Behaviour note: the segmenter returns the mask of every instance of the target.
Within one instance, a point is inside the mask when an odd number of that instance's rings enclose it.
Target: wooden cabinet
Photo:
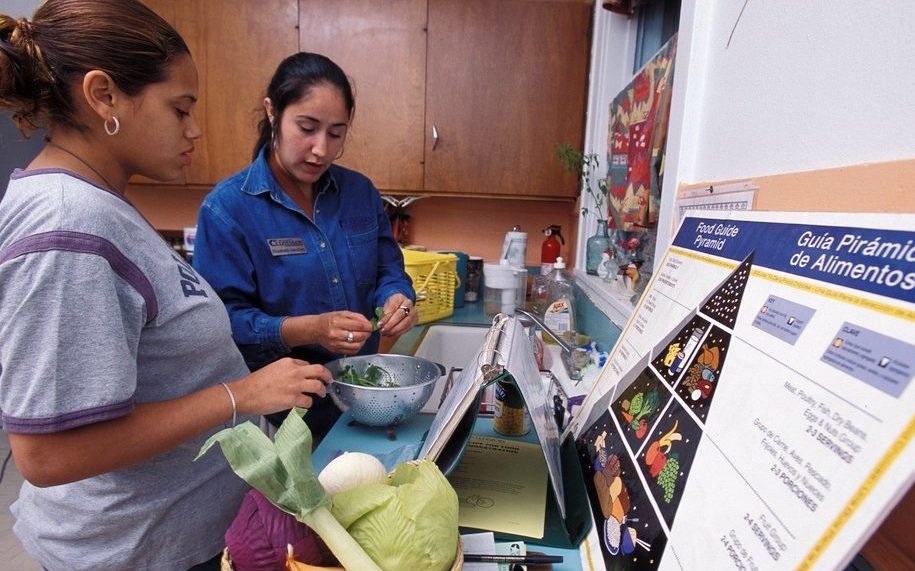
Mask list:
[[[145,0],[146,4],[174,26],[184,38],[197,65],[200,97],[194,113],[204,133],[197,143],[193,161],[185,175],[185,180],[175,181],[171,184],[211,186],[249,164],[256,139],[256,125],[262,115],[262,101],[267,85],[279,61],[298,50],[298,7],[295,0]],[[153,182],[139,180],[131,182]]]
[[[578,194],[574,176],[564,171],[554,152],[562,142],[581,146],[584,130],[592,2],[585,0],[388,0],[382,4],[374,0],[211,0],[146,0],[147,4],[175,26],[188,43],[200,74],[200,97],[195,114],[204,132],[184,179],[171,184],[202,187],[212,185],[250,163],[263,96],[272,73],[281,59],[299,50],[324,53],[340,64],[353,80],[356,94],[356,115],[340,164],[364,172],[384,192],[536,198],[573,198]]]
[[[555,152],[557,144],[568,143],[580,148],[583,140],[587,90],[587,77],[590,36],[590,2],[518,0],[429,0],[427,59],[425,189],[432,191],[493,194],[527,197],[577,196],[576,178],[564,172]],[[437,143],[429,135],[434,126],[439,136]]]
[[[357,113],[341,163],[365,173],[384,191],[537,198],[572,198],[578,195],[575,177],[565,172],[554,154],[557,144],[581,145],[584,133],[591,12],[591,2],[579,0],[391,0],[381,5],[371,0],[300,0],[300,49],[324,53],[336,61],[352,78],[356,89]]]
[[[337,163],[367,174],[378,188],[386,190],[398,189],[419,190],[423,189],[423,176],[426,43],[426,0],[389,0],[383,3],[372,0],[300,0],[299,42],[302,50],[324,54],[334,60],[350,77],[355,90],[356,112],[352,127],[347,137],[344,155]]]

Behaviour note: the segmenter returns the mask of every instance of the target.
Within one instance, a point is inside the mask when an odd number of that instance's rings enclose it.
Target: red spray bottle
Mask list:
[[[561,234],[561,226],[557,225],[551,225],[543,229],[543,233],[546,237],[542,244],[541,251],[541,275],[547,275],[553,270],[553,265],[561,251],[561,245],[564,245],[564,240]]]

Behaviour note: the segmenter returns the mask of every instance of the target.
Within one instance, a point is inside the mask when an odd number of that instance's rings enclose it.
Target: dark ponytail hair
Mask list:
[[[300,52],[284,59],[277,68],[268,86],[266,95],[272,103],[277,124],[275,129],[279,130],[280,119],[287,106],[301,99],[316,85],[326,83],[338,88],[342,94],[350,119],[355,113],[355,99],[351,85],[344,71],[330,59],[321,54]],[[272,150],[272,145],[269,145],[274,135],[272,126],[266,112],[258,124],[258,138],[253,150],[253,159],[257,157],[260,149],[266,145],[268,157]]]
[[[179,34],[159,16],[137,0],[48,0],[37,9],[31,22],[24,18],[18,20],[0,14],[0,109],[10,109],[19,130],[23,133],[43,126],[46,121],[53,125],[65,125],[79,129],[84,128],[77,117],[71,89],[88,71],[101,70],[108,74],[120,90],[129,96],[137,96],[146,86],[166,80],[169,66],[177,57],[189,53],[189,49]]]

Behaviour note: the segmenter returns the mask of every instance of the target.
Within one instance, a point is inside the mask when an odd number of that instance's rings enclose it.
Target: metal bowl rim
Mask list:
[[[358,385],[335,379],[332,384],[335,385],[340,384],[340,385],[373,391],[387,391],[393,389],[400,389],[421,388],[438,381],[442,376],[412,385],[400,385],[381,387],[383,386],[374,386]]]
[[[336,385],[338,383],[345,386],[370,391],[384,392],[397,389],[404,389],[423,388],[441,379],[444,375],[440,374],[440,364],[425,358],[408,355],[386,353],[382,353],[369,355],[357,355],[339,358],[325,364],[325,368],[328,364],[357,359],[361,361],[368,360],[372,358],[389,356],[399,358],[405,358],[429,363],[438,368],[439,375],[427,381],[420,383],[409,385],[399,385],[387,387],[376,387],[353,384],[338,380],[335,378],[332,384]]]

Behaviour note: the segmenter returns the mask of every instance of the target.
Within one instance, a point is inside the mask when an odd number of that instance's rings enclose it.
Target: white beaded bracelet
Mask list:
[[[237,418],[237,410],[236,401],[234,395],[231,390],[227,384],[223,382],[222,385],[225,389],[230,399],[232,407],[232,427],[236,426]]]

